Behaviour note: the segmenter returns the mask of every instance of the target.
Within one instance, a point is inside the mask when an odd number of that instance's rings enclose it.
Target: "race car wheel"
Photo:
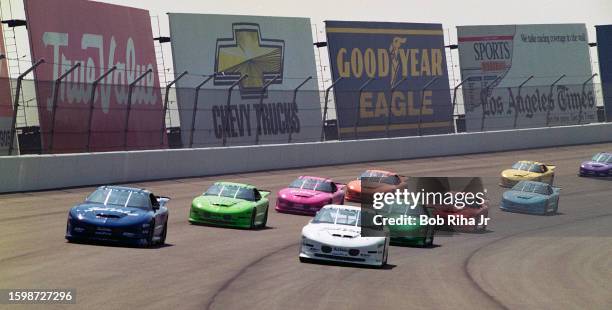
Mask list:
[[[164,225],[164,226],[160,239],[159,243],[160,245],[164,245],[166,240],[168,224],[167,220]]]
[[[265,228],[267,223],[268,215],[268,210],[267,208],[263,219],[261,224],[260,224],[259,228]]]
[[[255,229],[257,227],[255,223],[256,221],[256,214],[257,212],[255,207],[252,211],[250,226],[250,229]]]

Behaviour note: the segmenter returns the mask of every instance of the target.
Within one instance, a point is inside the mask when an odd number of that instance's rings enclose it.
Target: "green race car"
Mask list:
[[[391,226],[389,221],[387,225],[390,235],[390,243],[394,245],[419,245],[423,247],[428,247],[433,245],[435,230],[435,226],[431,225],[423,225],[419,222],[421,218],[428,218],[432,217],[431,211],[420,203],[413,206],[410,203],[406,204],[394,202],[393,204],[386,204],[378,213],[390,220],[392,219],[396,221]]]
[[[269,201],[268,198],[270,191],[259,190],[252,185],[227,182],[216,182],[202,195],[193,200],[188,221],[193,224],[203,224],[253,229],[265,227],[267,222]]]

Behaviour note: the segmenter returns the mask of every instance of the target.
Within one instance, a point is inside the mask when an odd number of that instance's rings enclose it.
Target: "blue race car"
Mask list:
[[[557,213],[558,207],[560,188],[554,187],[547,183],[532,181],[520,181],[508,191],[504,192],[500,207],[504,211],[546,215]]]
[[[165,243],[168,226],[168,210],[166,205],[170,198],[155,196],[149,191],[143,189],[115,186],[101,186],[88,196],[84,202],[74,207],[69,211],[65,238],[69,241],[82,241],[91,240],[124,242],[146,247]]]

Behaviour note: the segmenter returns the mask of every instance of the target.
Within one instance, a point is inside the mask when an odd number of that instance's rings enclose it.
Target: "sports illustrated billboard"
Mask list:
[[[584,84],[592,75],[586,27],[584,24],[554,24],[544,25],[457,26],[460,62],[462,79],[467,80],[463,85],[463,90],[467,131],[473,131],[569,125],[596,121],[596,103],[592,84]]]
[[[43,59],[47,62],[35,70],[37,96],[43,151],[56,153],[87,151],[88,140],[92,151],[162,148],[167,144],[162,137],[163,124],[162,103],[149,13],[145,10],[84,0],[24,0],[33,60]],[[100,82],[96,90],[94,105],[91,111],[91,84],[112,67],[117,68]],[[81,65],[61,81],[56,95],[54,81],[76,64]],[[131,105],[128,105],[129,85],[148,70],[152,71],[133,87]],[[128,135],[124,136],[126,120],[129,116]],[[55,94],[58,100],[55,108],[53,103]],[[91,136],[87,135],[91,127]]]
[[[12,114],[13,116],[11,88],[9,77],[7,59],[0,59],[0,155],[7,155],[10,144],[10,140],[12,121]],[[2,25],[0,23],[0,55],[6,55],[6,51],[4,46],[4,42]]]
[[[334,91],[340,139],[387,137],[427,134],[447,133],[452,129],[451,124],[452,110],[444,45],[444,36],[441,24],[334,21],[326,21],[326,30],[331,69],[333,80],[339,82],[334,86]]]
[[[612,120],[612,25],[602,25],[600,26],[596,26],[598,55],[600,72],[606,115],[606,121],[611,122]]]
[[[245,145],[261,143],[277,143],[313,141],[320,139],[322,128],[321,106],[317,83],[317,77],[310,20],[304,18],[169,13],[175,75],[188,70],[189,74],[178,80],[177,97],[180,113],[183,146]],[[228,89],[235,84],[235,88],[230,95]],[[196,93],[195,88],[201,84],[200,90]]]

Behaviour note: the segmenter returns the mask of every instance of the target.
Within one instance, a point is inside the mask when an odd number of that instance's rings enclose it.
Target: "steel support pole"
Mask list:
[[[438,77],[435,77],[426,84],[421,90],[421,99],[419,112],[418,123],[418,135],[421,136],[422,134],[422,125],[421,127],[422,119],[422,113],[424,102],[425,95],[425,91],[434,83],[438,80]]]
[[[168,100],[170,90],[173,85],[180,79],[187,74],[188,74],[188,71],[185,71],[180,74],[172,81],[166,85],[164,101],[164,103],[162,111],[161,126],[160,147],[163,146],[164,139],[165,133],[166,135],[165,128],[166,130],[165,123],[165,122],[167,111],[169,99]]]
[[[484,92],[481,92],[481,105],[483,112],[482,110],[481,128],[481,132],[485,131],[484,130],[485,120],[484,105],[487,104],[486,100],[488,96],[489,91],[493,85],[495,85],[498,81],[502,79],[509,70],[509,67],[504,73],[496,78],[492,83],[488,85],[484,88]]]
[[[454,87],[453,94],[452,109],[451,111],[452,115],[451,126],[450,130],[452,133],[453,129],[455,133],[458,133],[457,126],[455,118],[455,113],[457,97],[457,93],[459,88],[460,87],[472,77],[468,77],[464,79],[459,83],[459,84]],[[458,112],[457,115],[458,117]]]
[[[190,139],[189,148],[193,148],[194,135],[195,129],[196,118],[198,102],[199,92],[200,88],[202,87],[213,78],[215,77],[215,74],[208,76],[206,79],[196,86],[195,91],[193,107],[192,114],[191,130],[190,135]]]
[[[523,86],[532,79],[533,79],[534,76],[532,75],[530,76],[518,86],[518,95],[520,99],[520,97],[521,91]],[[518,118],[518,111],[514,110],[515,114],[513,128],[517,128]]]
[[[12,155],[13,150],[15,141],[16,129],[16,121],[18,112],[19,104],[20,92],[21,94],[22,81],[25,77],[27,75],[34,70],[41,64],[45,62],[44,58],[36,61],[33,65],[20,75],[18,76],[16,86],[16,92],[14,100],[13,109],[12,121],[9,147],[8,151],[8,155]]]
[[[88,152],[91,152],[91,146],[92,122],[94,109],[95,95],[97,88],[98,84],[110,74],[118,68],[114,66],[104,73],[97,79],[92,83],[92,88],[90,98],[89,112],[88,121],[88,131],[87,142],[86,147]]]
[[[231,103],[231,99],[233,88],[240,84],[243,80],[247,78],[249,76],[246,74],[242,76],[229,87],[226,108],[226,116],[225,123],[224,124],[222,119],[222,128],[223,146],[226,146],[227,140],[227,134],[226,132],[229,128],[230,117],[229,112]]]
[[[266,92],[268,87],[280,77],[280,75],[275,75],[272,80],[268,81],[263,85],[261,90],[259,104],[258,109],[260,112],[260,116],[263,111],[263,104],[264,96]],[[259,140],[260,132],[261,131],[263,130],[262,125],[263,124],[259,123],[256,129],[256,136],[255,145],[259,144]]]
[[[402,83],[408,79],[404,77],[399,81],[397,82],[393,85],[392,86],[390,90],[390,100],[388,103],[388,112],[386,124],[386,135],[388,139],[390,136],[390,130],[389,132],[391,116],[392,111],[391,107],[393,103],[393,94],[397,87],[399,87],[401,83]]]
[[[60,90],[61,81],[75,70],[80,67],[81,63],[78,62],[55,80],[54,90],[53,95],[52,112],[51,117],[51,129],[49,137],[49,143],[48,152],[51,153],[53,149],[54,138],[55,130],[55,123],[57,108],[57,101],[59,96],[58,94]]]
[[[593,80],[598,74],[596,73],[594,74],[582,84],[582,94],[586,94],[585,93],[586,84],[587,84]],[[582,104],[580,104],[579,119],[579,123],[577,124],[582,124],[582,118],[583,120],[582,111]]]
[[[297,108],[297,94],[300,88],[313,78],[311,77],[313,76],[309,76],[301,83],[294,89],[292,102],[292,106],[296,106]],[[290,128],[289,129],[288,142],[289,144],[292,140],[292,136],[294,128],[293,123],[292,121]]]
[[[360,111],[360,101],[363,90],[373,81],[374,81],[374,78],[369,78],[359,89],[359,94],[356,107],[356,112],[354,124],[354,139],[357,139],[357,134],[359,123],[360,117],[359,113]]]
[[[553,93],[553,89],[556,84],[564,78],[567,76],[564,74],[563,74],[556,80],[551,84],[550,88],[549,97],[548,96],[549,102],[552,100]],[[550,121],[550,113],[551,109],[549,108],[547,108],[546,122],[546,126],[549,127]]]
[[[152,69],[148,69],[148,70],[134,80],[133,82],[129,84],[128,89],[128,98],[126,116],[125,120],[124,131],[123,146],[125,150],[127,150],[128,144],[128,142],[129,120],[131,112],[132,99],[133,89],[137,83],[138,83],[149,74],[153,71]]]
[[[337,79],[326,89],[325,94],[325,98],[323,115],[322,124],[321,136],[320,141],[324,141],[325,125],[326,119],[327,121],[328,108],[328,104],[329,94],[332,88],[339,82],[344,78],[340,77]],[[336,108],[336,116],[337,114],[338,110]]]

